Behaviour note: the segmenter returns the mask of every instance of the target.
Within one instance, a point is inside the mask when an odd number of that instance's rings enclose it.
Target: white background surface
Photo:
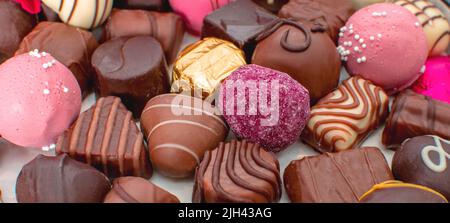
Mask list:
[[[40,153],[43,154],[52,155],[52,152],[45,152],[38,150],[26,149],[13,146],[0,141],[0,188],[4,202],[16,202],[15,193],[15,185],[16,179],[19,174],[22,167]],[[156,171],[154,171],[153,177],[149,180],[156,184],[174,194],[179,198],[181,202],[191,202],[191,199],[193,187],[193,177],[181,180],[168,178],[163,176]],[[302,143],[299,139],[298,141],[285,150],[277,154],[280,164],[281,171],[283,175],[284,170],[291,161],[303,156],[309,156],[319,154],[310,147]],[[363,146],[374,146],[382,149],[389,164],[391,163],[393,152],[388,150],[384,149],[381,143],[381,135],[383,127],[379,127],[364,143]],[[83,103],[82,111],[86,110],[95,103],[95,95],[90,95]],[[184,46],[196,40],[195,38],[189,35],[186,35],[184,41]],[[283,187],[283,195],[280,202],[285,203],[289,201]],[[341,79],[346,79],[348,76],[343,68]]]

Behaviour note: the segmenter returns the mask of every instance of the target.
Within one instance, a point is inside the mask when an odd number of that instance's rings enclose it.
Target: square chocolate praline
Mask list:
[[[256,38],[262,33],[274,25],[277,21],[278,17],[249,0],[240,0],[231,3],[217,10],[205,17],[202,32],[202,38],[209,37],[214,37],[230,41],[240,48],[245,52],[247,62],[250,62],[254,50],[256,46]]]

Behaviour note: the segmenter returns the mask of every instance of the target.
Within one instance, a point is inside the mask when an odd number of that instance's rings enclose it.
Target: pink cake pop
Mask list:
[[[182,17],[186,24],[188,29],[192,34],[196,35],[200,35],[204,17],[215,10],[233,1],[234,0],[169,0],[170,4],[174,11]]]
[[[41,148],[45,149],[52,145],[60,134],[69,127],[72,122],[77,118],[81,108],[81,91],[76,79],[69,69],[56,60],[50,55],[44,52],[40,53],[36,50],[29,53],[16,56],[8,60],[0,65],[0,135],[5,139],[17,145],[25,147]]]
[[[391,94],[396,93],[406,88],[416,81],[423,72],[424,66],[428,53],[427,43],[425,34],[418,19],[406,9],[400,6],[390,3],[380,3],[371,5],[356,12],[347,22],[346,26],[341,28],[338,50],[342,60],[346,62],[347,71],[352,75],[359,75],[366,79],[370,80],[375,84],[381,87]]]
[[[450,56],[441,56],[437,57],[433,57],[427,60],[426,65],[426,70],[424,74],[413,84],[412,89],[416,92],[444,102],[450,103]]]
[[[299,139],[301,133],[305,126],[310,114],[310,98],[308,90],[285,73],[256,65],[246,65],[233,72],[224,82],[221,86],[219,100],[218,104],[227,122],[233,131],[239,138],[246,139],[252,142],[260,144],[264,148],[273,152],[281,151]]]

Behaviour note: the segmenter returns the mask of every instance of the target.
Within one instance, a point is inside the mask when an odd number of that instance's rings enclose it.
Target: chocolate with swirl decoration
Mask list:
[[[404,142],[399,150],[395,153],[392,164],[393,173],[396,179],[403,181],[403,182],[417,184],[432,188],[440,192],[448,199],[450,199],[450,169],[449,165],[450,161],[450,141],[437,136],[430,135],[428,136],[420,136],[409,139]]]
[[[407,139],[423,135],[435,135],[446,139],[450,139],[449,122],[450,124],[450,105],[444,102],[438,101],[426,96],[418,94],[408,89],[396,97],[392,106],[392,111],[388,117],[382,137],[382,142],[387,148],[395,150]]]
[[[102,171],[111,178],[126,176],[138,176],[146,178],[150,178],[152,171],[146,150],[143,141],[143,137],[135,123],[132,119],[132,114],[121,102],[119,97],[112,97],[99,98],[96,104],[88,110],[80,114],[77,120],[64,134],[59,137],[56,147],[56,153],[60,155],[64,153],[77,160],[91,165]]]
[[[43,0],[43,3],[57,13],[62,21],[72,26],[87,29],[91,29],[99,26],[105,22],[109,15],[112,9],[113,4],[113,0]]]
[[[307,88],[310,94],[312,104],[314,104],[321,98],[325,96],[337,87],[339,82],[341,64],[338,53],[336,52],[335,45],[326,33],[323,26],[306,21],[302,23],[296,22],[292,20],[281,19],[277,24],[262,34],[257,39],[258,43],[252,58],[252,63],[284,72]]]
[[[267,152],[257,144],[249,143],[245,141],[236,141],[234,140],[228,143],[221,143],[217,149],[207,152],[196,173],[193,197],[193,202],[197,203],[201,202],[208,203],[270,203],[279,201],[281,194],[281,181],[280,177],[279,164],[275,156],[271,153]]]
[[[447,19],[439,9],[436,5],[427,0],[397,0],[395,3],[402,6],[414,14],[418,19],[425,32],[427,39],[429,51],[429,56],[436,56],[441,54],[445,52],[450,42],[450,25]]]
[[[337,152],[352,149],[358,146],[379,124],[383,123],[388,113],[388,104],[389,102],[387,94],[379,87],[374,85],[370,82],[359,77],[352,77],[341,84],[338,89],[319,101],[318,104],[311,109],[311,117],[302,135],[303,140],[320,152]]]

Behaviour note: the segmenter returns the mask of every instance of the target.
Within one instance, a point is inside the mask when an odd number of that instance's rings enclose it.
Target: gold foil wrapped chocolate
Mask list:
[[[230,42],[215,38],[205,38],[185,48],[180,54],[174,65],[173,72],[173,77],[172,92],[177,93],[189,93],[190,90],[193,96],[205,99],[214,94],[217,88],[223,80],[229,76],[233,71],[246,64],[244,54],[242,51]]]

